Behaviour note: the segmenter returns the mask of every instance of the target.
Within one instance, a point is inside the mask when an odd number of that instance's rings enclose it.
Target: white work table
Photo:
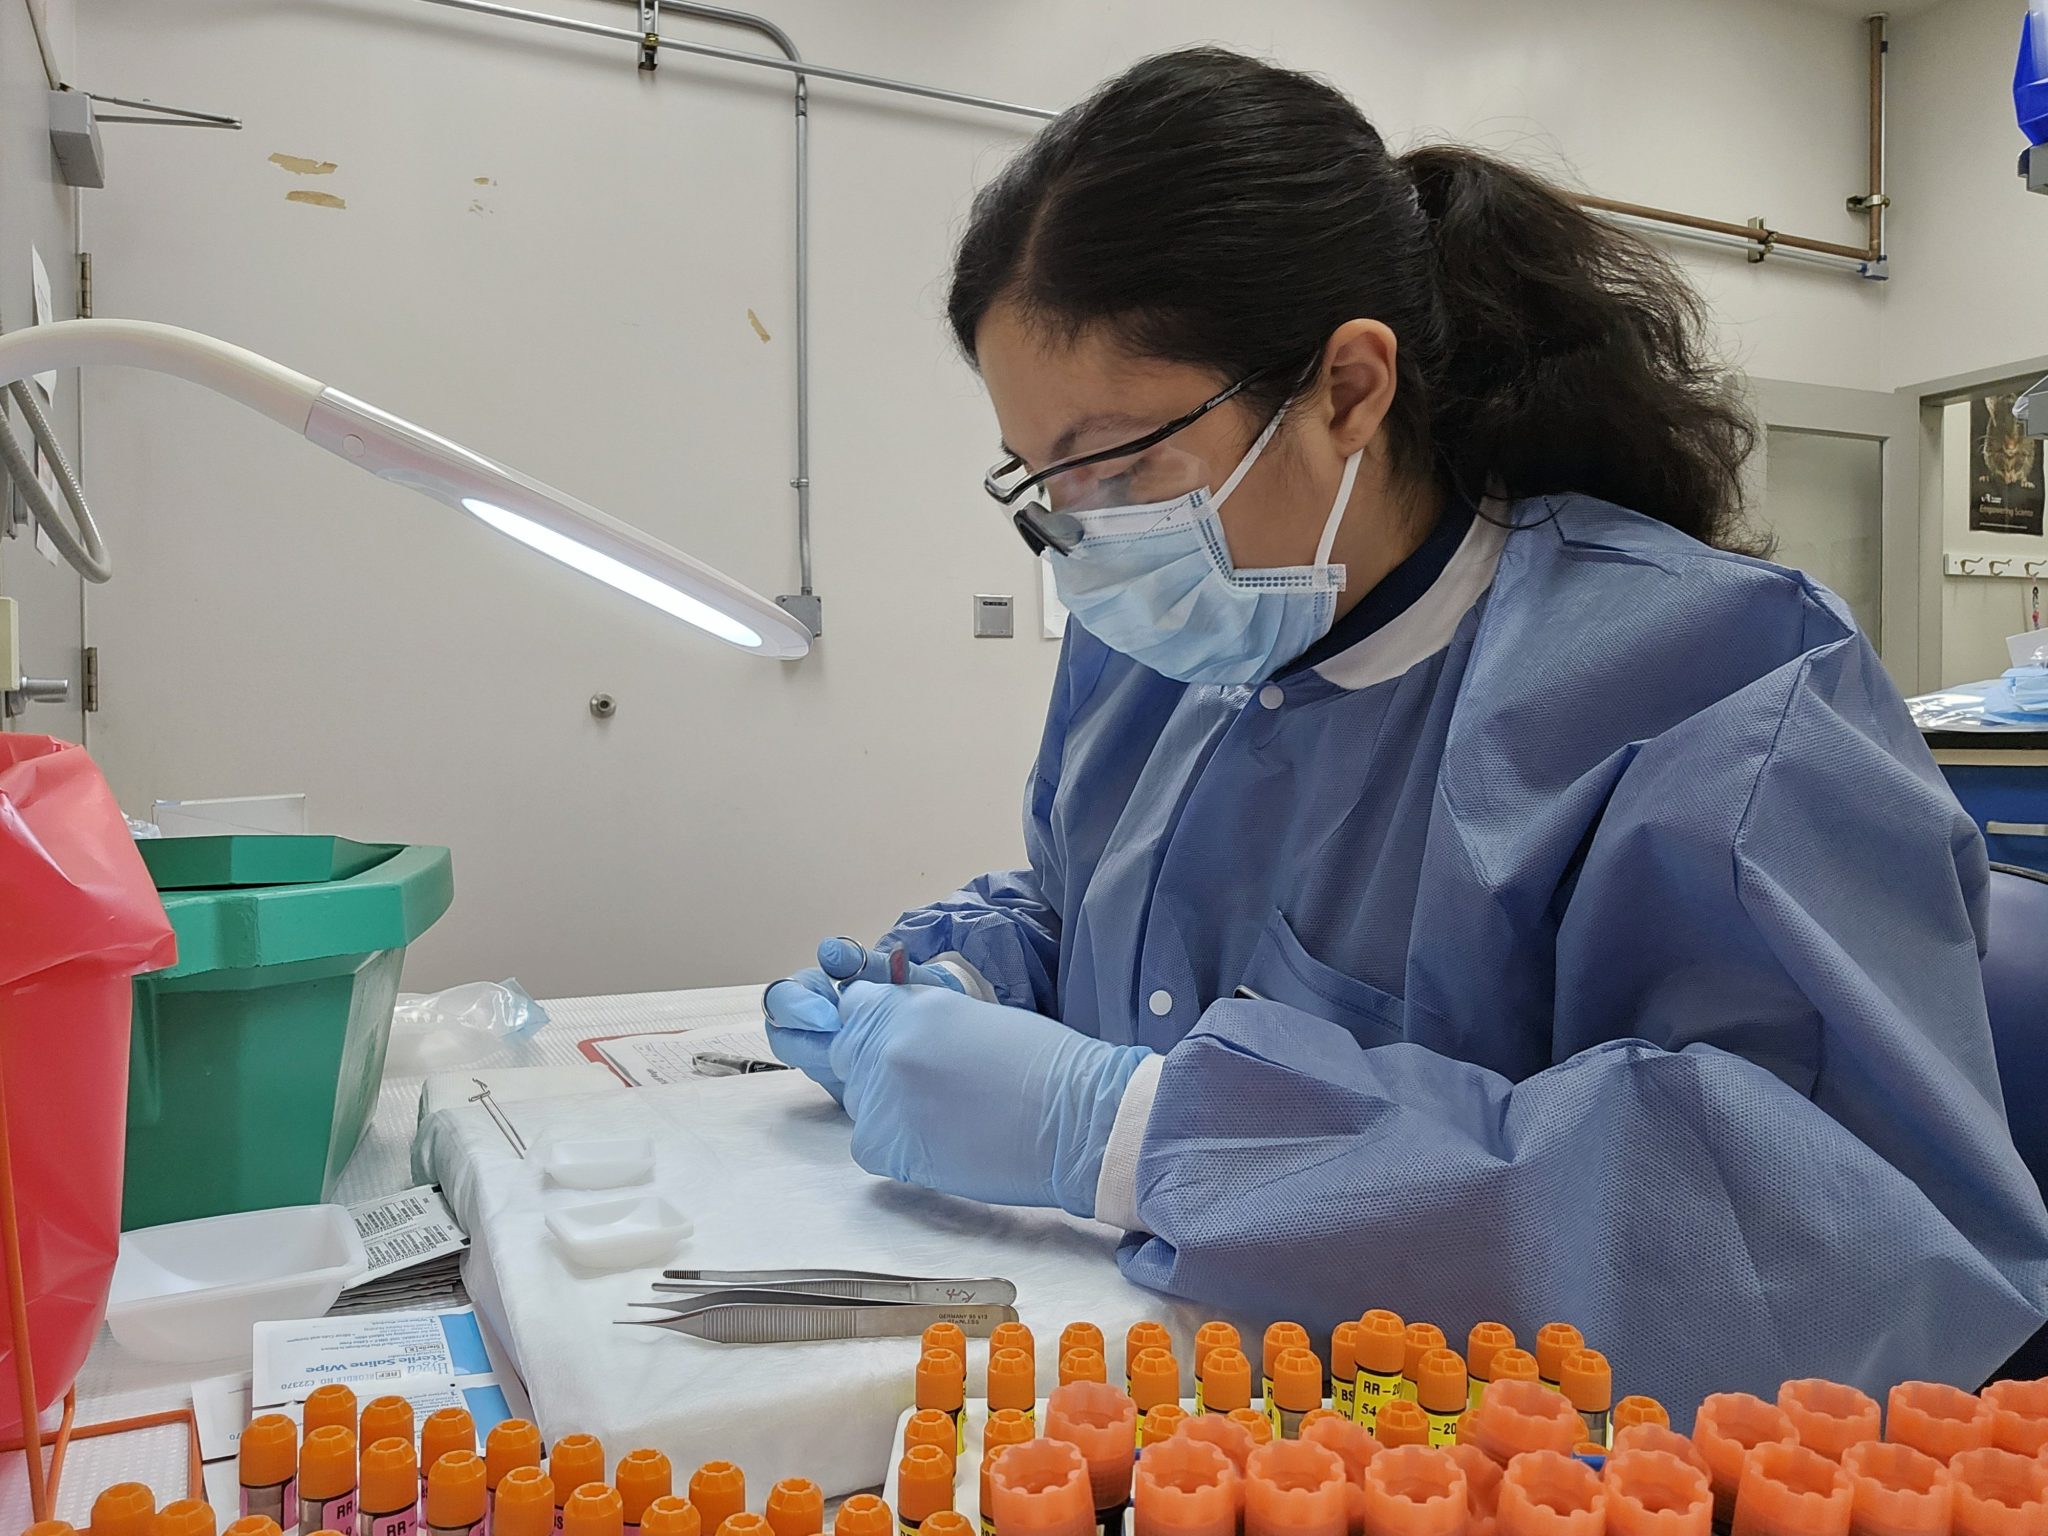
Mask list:
[[[751,1024],[759,1021],[760,985],[741,987],[558,1000],[545,1003],[551,1021],[531,1039],[516,1042],[468,1066],[493,1067],[565,1064],[581,1061],[577,1042],[594,1037],[666,1030],[686,1025]],[[185,1495],[186,1429],[181,1425],[73,1443],[64,1466],[55,1515],[83,1529],[93,1496],[110,1483],[133,1479],[153,1486],[160,1504]],[[175,1409],[189,1402],[192,1381],[247,1367],[248,1360],[167,1364],[142,1360],[122,1349],[104,1328],[77,1379],[77,1423],[82,1425]],[[386,1076],[372,1122],[332,1197],[344,1204],[398,1191],[411,1185],[410,1157],[423,1078]],[[0,1530],[21,1531],[31,1520],[26,1466],[16,1452],[0,1461]],[[55,1410],[45,1420],[54,1430]]]

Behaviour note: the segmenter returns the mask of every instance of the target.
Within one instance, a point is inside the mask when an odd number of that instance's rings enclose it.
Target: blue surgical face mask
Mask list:
[[[1260,683],[1327,634],[1334,619],[1336,595],[1345,587],[1344,567],[1327,563],[1361,463],[1362,450],[1348,459],[1312,565],[1239,571],[1232,563],[1219,511],[1280,426],[1277,413],[1218,491],[1200,488],[1169,502],[1074,512],[1083,539],[1070,553],[1050,556],[1058,597],[1079,623],[1106,644],[1165,676],[1189,683],[1245,685]]]

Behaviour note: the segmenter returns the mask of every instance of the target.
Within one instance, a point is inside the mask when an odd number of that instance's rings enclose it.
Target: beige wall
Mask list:
[[[901,908],[1020,855],[1017,808],[1057,647],[1036,637],[1033,566],[978,489],[996,435],[975,381],[949,350],[941,319],[947,256],[973,190],[1021,143],[1027,124],[820,83],[813,87],[817,571],[828,635],[811,660],[789,668],[732,655],[185,386],[105,371],[88,383],[93,482],[122,571],[94,621],[106,682],[92,742],[125,801],[303,788],[323,828],[455,846],[458,904],[416,955],[415,985],[516,972],[543,994],[760,979],[799,962],[822,932],[874,933]],[[111,186],[89,205],[101,310],[215,330],[502,456],[661,534],[771,593],[792,588],[789,105],[779,78],[670,58],[649,78],[624,48],[392,0],[253,5],[244,0],[96,0],[83,17],[83,61],[100,88],[241,115],[241,135],[139,129],[110,139]],[[1046,0],[774,0],[772,11],[814,60],[1057,105],[1142,53],[1206,37],[1322,69],[1360,98],[1392,138],[1454,134],[1578,173],[1599,192],[1855,238],[1842,195],[1861,178],[1863,59],[1858,21],[1774,0],[1407,4],[1405,0]],[[1870,388],[1878,381],[1880,284],[1710,252],[1688,257],[1724,325],[1731,358],[1758,374]],[[1019,639],[969,639],[973,593],[1016,594]],[[268,162],[273,152],[337,162],[334,175],[303,182]],[[532,3],[630,26],[632,9],[595,0]],[[285,201],[313,186],[346,199],[342,212]],[[608,724],[585,710],[600,688],[620,701]]]

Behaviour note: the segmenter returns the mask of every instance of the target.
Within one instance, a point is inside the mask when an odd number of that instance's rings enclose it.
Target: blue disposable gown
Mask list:
[[[2048,1314],[2048,1215],[2007,1130],[1978,969],[1988,870],[1978,833],[1947,790],[1892,684],[1839,601],[1797,572],[1710,550],[1654,521],[1581,497],[1519,504],[1512,535],[1479,521],[1421,599],[1353,648],[1258,687],[1181,686],[1069,628],[1027,804],[1028,869],[990,875],[903,919],[892,935],[916,961],[958,952],[1009,1002],[1166,1055],[1137,1164],[1138,1231],[1119,1255],[1134,1281],[1255,1317],[1296,1319],[1319,1331],[1377,1305],[1462,1333],[1474,1320],[1575,1321],[1614,1360],[1619,1391],[1651,1392],[1685,1419],[1703,1394],[1822,1374],[1877,1391],[1910,1376],[1975,1386]]]

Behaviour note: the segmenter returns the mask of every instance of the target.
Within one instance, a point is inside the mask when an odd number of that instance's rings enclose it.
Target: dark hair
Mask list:
[[[1394,465],[1468,494],[1580,492],[1626,506],[1722,548],[1756,548],[1742,515],[1740,472],[1756,430],[1717,378],[1698,297],[1676,269],[1643,241],[1591,215],[1545,179],[1470,149],[1432,144],[1396,157],[1357,108],[1325,81],[1206,46],[1145,59],[1046,126],[977,198],[955,262],[949,304],[951,327],[971,361],[979,322],[1001,300],[1064,337],[1101,327],[1136,354],[1203,366],[1227,382],[1256,375],[1247,401],[1272,411],[1312,382],[1328,335],[1349,318],[1378,318],[1398,337],[1396,395],[1387,426]]]

